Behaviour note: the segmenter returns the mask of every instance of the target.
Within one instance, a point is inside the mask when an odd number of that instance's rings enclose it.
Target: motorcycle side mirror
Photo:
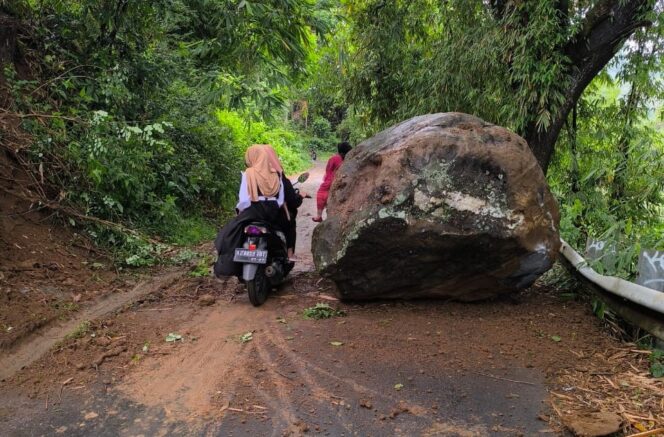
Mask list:
[[[305,172],[298,177],[297,181],[300,183],[304,183],[309,177],[309,172]]]

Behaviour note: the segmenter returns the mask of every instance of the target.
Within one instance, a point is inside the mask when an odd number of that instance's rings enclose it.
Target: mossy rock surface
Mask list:
[[[560,244],[558,231],[559,215],[557,205],[547,186],[544,175],[524,139],[504,128],[490,124],[476,117],[459,113],[442,113],[416,117],[394,126],[361,143],[350,153],[337,173],[329,198],[326,221],[315,229],[313,240],[314,261],[319,272],[337,283],[339,298],[352,299],[442,297],[468,301],[482,299],[528,287],[552,265]]]

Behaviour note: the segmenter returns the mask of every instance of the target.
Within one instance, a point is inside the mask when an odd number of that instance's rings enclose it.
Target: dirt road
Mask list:
[[[326,162],[318,160],[315,164],[309,171],[310,177],[299,188],[304,193],[308,194],[312,198],[304,199],[303,203],[299,210],[297,222],[298,234],[296,245],[296,252],[297,262],[293,272],[310,272],[314,271],[313,258],[311,252],[311,241],[313,230],[317,224],[311,220],[316,214],[316,192],[323,179]]]
[[[330,299],[331,284],[314,275],[309,248],[316,202],[307,199],[299,215],[298,268],[294,278],[260,308],[252,308],[242,288],[232,281],[222,282],[208,278],[182,277],[174,282],[164,283],[123,311],[94,320],[86,332],[63,341],[37,362],[0,384],[0,434],[12,436],[52,435],[85,436],[191,435],[210,436],[255,435],[277,436],[311,434],[336,435],[471,436],[498,435],[555,435],[563,432],[552,402],[586,396],[581,382],[624,371],[611,359],[627,347],[609,336],[584,302],[564,300],[547,287],[537,286],[513,298],[472,304],[435,301],[354,303],[344,304]],[[303,309],[325,302],[346,312],[346,316],[320,320],[304,319]],[[322,174],[320,163],[303,189],[314,195]],[[205,293],[213,299],[199,299]]]

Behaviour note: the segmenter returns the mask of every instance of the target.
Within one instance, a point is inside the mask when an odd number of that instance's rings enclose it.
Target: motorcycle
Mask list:
[[[242,264],[242,279],[246,285],[250,301],[253,306],[260,306],[265,302],[270,291],[281,284],[294,266],[294,262],[289,261],[285,233],[268,222],[257,221],[247,225],[244,229],[245,240],[242,247],[235,249],[233,261]],[[309,173],[303,173],[293,185],[294,187],[299,183],[305,182],[309,178]]]

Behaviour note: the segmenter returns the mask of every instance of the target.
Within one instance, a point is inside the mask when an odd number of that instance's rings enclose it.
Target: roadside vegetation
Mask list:
[[[20,0],[0,2],[8,49],[1,53],[2,146],[35,178],[31,200],[57,212],[63,223],[84,231],[126,265],[148,265],[158,261],[167,244],[188,244],[212,238],[218,226],[232,213],[245,148],[252,143],[273,143],[289,173],[308,167],[311,147],[323,158],[340,139],[356,143],[397,121],[426,112],[463,111],[507,127],[527,138],[561,205],[561,236],[582,252],[588,238],[603,239],[618,247],[619,260],[604,272],[633,279],[640,248],[664,249],[664,142],[662,138],[662,97],[663,3],[653,0],[584,2],[496,1],[403,2],[322,0],[254,1],[175,0],[158,2]],[[586,56],[590,40],[597,56]],[[616,22],[607,29],[606,13]]]
[[[307,120],[307,113],[289,111],[290,95],[307,79],[314,61],[314,52],[336,22],[329,5],[300,0],[281,2],[190,1],[126,2],[81,0],[73,2],[20,0],[0,3],[3,25],[7,23],[9,53],[3,53],[0,87],[3,148],[32,174],[37,185],[30,187],[30,201],[56,212],[65,224],[87,232],[96,242],[117,255],[119,262],[132,266],[149,265],[158,260],[166,244],[186,244],[212,239],[218,226],[232,213],[245,149],[252,143],[273,143],[289,173],[309,167],[308,148],[333,149],[335,141],[325,121]]]

